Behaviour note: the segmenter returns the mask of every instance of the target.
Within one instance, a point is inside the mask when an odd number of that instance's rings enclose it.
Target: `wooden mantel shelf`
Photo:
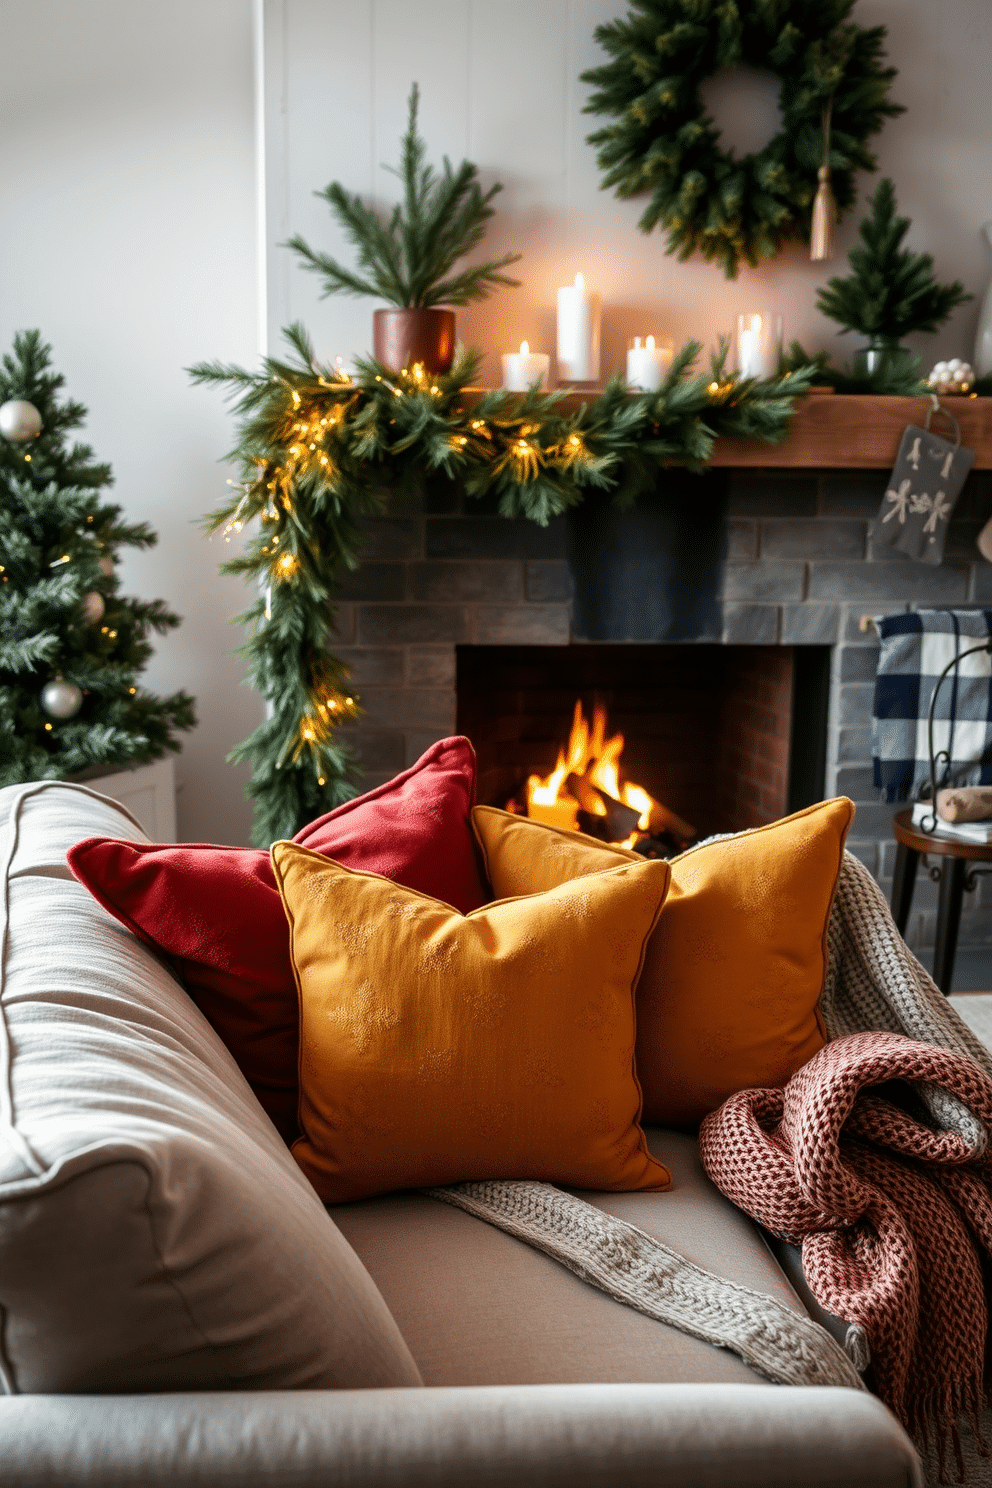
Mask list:
[[[797,399],[790,435],[781,445],[725,439],[716,442],[710,464],[722,467],[892,469],[902,435],[908,423],[923,425],[931,405],[930,398],[826,393],[814,393]],[[962,444],[975,452],[975,469],[992,469],[992,397],[951,396],[941,400],[960,426]],[[565,391],[561,407],[570,412],[593,401],[603,389]],[[954,439],[953,427],[945,416],[934,413],[930,428],[945,438]],[[485,389],[466,389],[467,400],[478,401]]]
[[[903,432],[908,423],[923,425],[931,405],[929,397],[901,397],[815,393],[797,400],[793,422],[788,438],[778,446],[726,439],[717,440],[711,461],[714,466],[733,467],[877,468],[892,469]],[[992,469],[992,398],[944,397],[941,405],[949,410],[960,426],[962,444],[975,451],[974,469]],[[942,437],[954,439],[953,427],[943,414],[934,413],[930,428]]]

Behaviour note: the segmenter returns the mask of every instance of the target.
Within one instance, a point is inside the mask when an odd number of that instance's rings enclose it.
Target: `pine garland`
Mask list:
[[[861,28],[848,21],[855,0],[632,0],[627,17],[596,28],[596,38],[612,60],[581,75],[596,88],[584,111],[612,116],[612,122],[590,135],[607,186],[622,200],[648,193],[652,196],[638,224],[646,234],[660,224],[668,229],[668,251],[685,260],[695,252],[722,265],[728,277],[736,277],[742,260],[752,265],[778,253],[787,239],[809,236],[812,204],[823,154],[824,109],[831,108],[829,163],[833,191],[840,213],[854,203],[856,171],[877,168],[867,142],[887,118],[904,111],[887,96],[896,69],[884,66],[884,27]],[[782,127],[764,149],[741,158],[724,145],[700,98],[699,84],[726,67],[740,62],[779,76]]]
[[[122,546],[149,548],[158,540],[148,525],[124,523],[119,506],[102,501],[99,492],[113,481],[109,465],[94,463],[92,450],[84,444],[68,445],[66,436],[83,423],[87,411],[81,404],[58,397],[65,379],[50,370],[50,350],[36,330],[18,334],[0,369],[0,404],[14,398],[32,403],[42,416],[42,433],[28,444],[0,440],[0,693],[0,786],[36,779],[65,779],[96,766],[124,767],[147,763],[180,746],[174,735],[195,725],[194,702],[184,691],[162,699],[138,687],[139,674],[151,654],[149,631],[164,633],[181,622],[164,603],[123,597],[114,570],[106,571]],[[40,697],[46,684],[59,676],[83,690],[83,705],[71,719],[55,719],[44,711]],[[101,622],[93,625],[83,616],[84,595],[98,593],[107,606]]]
[[[559,393],[469,392],[481,358],[459,348],[450,374],[431,378],[418,367],[396,376],[372,361],[361,362],[355,380],[321,365],[302,326],[285,332],[297,360],[267,359],[259,373],[211,362],[189,369],[194,382],[228,386],[235,403],[240,435],[231,457],[240,467],[241,483],[232,499],[206,518],[207,529],[230,537],[258,519],[245,551],[222,568],[254,579],[259,595],[239,619],[250,628],[244,648],[251,682],[267,701],[269,717],[230,757],[254,764],[249,793],[256,801],[255,841],[264,847],[349,798],[356,775],[352,756],[337,731],[360,711],[342,663],[334,657],[334,598],[343,570],[358,567],[362,519],[385,510],[390,493],[438,472],[461,483],[471,497],[494,496],[501,514],[545,523],[579,503],[590,488],[611,490],[622,504],[658,486],[659,468],[670,462],[702,470],[719,435],[779,443],[789,431],[793,398],[809,389],[808,368],[767,381],[737,380],[726,373],[726,344],[715,355],[708,375],[690,372],[701,348],[692,341],[678,354],[660,391],[632,396],[616,378],[595,402],[568,414]]]

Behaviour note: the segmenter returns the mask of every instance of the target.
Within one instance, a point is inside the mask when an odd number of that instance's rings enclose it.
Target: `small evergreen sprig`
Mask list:
[[[896,341],[914,332],[934,332],[946,321],[954,308],[972,298],[960,281],[941,286],[933,275],[933,256],[901,247],[911,219],[897,215],[894,183],[885,177],[869,202],[870,213],[859,226],[861,244],[851,248],[849,256],[852,272],[847,278],[833,277],[818,295],[817,305],[825,315],[841,324],[843,329]]]
[[[664,493],[664,464],[703,469],[718,435],[777,443],[789,432],[794,397],[808,391],[809,368],[766,381],[738,380],[726,374],[726,344],[720,346],[707,373],[692,371],[701,347],[692,341],[678,354],[660,391],[632,395],[616,377],[594,403],[567,411],[560,393],[471,392],[480,357],[459,347],[450,373],[430,378],[419,367],[396,375],[372,361],[360,362],[355,380],[319,365],[306,332],[297,324],[285,333],[296,356],[291,360],[267,359],[258,373],[214,362],[189,369],[195,382],[230,388],[240,429],[231,457],[240,468],[241,485],[204,525],[229,537],[256,518],[243,553],[222,566],[254,580],[256,599],[239,619],[250,627],[244,647],[250,681],[269,703],[266,720],[230,757],[254,765],[249,792],[256,802],[255,839],[260,846],[293,834],[315,816],[340,804],[353,790],[354,762],[339,726],[353,721],[361,704],[348,687],[347,667],[334,656],[334,597],[345,570],[359,566],[363,518],[385,509],[390,492],[441,474],[461,483],[470,496],[493,498],[502,514],[546,523],[599,487],[627,504],[648,488]]]
[[[464,159],[456,171],[446,156],[440,176],[426,160],[426,146],[417,129],[419,90],[415,83],[410,94],[408,128],[402,140],[402,160],[400,168],[385,167],[403,182],[403,202],[386,218],[335,181],[321,192],[356,249],[361,273],[349,270],[328,255],[312,249],[299,234],[286,244],[301,256],[305,267],[324,276],[323,297],[339,292],[379,298],[400,307],[417,308],[467,304],[487,298],[497,285],[515,287],[520,283],[501,271],[520,259],[521,254],[508,254],[448,277],[453,266],[482,240],[489,219],[494,215],[493,200],[503,187],[499,182],[483,192],[475,165]]]

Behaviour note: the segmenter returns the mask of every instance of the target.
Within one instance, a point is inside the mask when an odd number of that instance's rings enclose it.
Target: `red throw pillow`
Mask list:
[[[267,852],[210,844],[146,845],[97,836],[77,843],[66,855],[73,874],[110,913],[174,966],[190,994],[231,1051],[264,1108],[287,1142],[298,1136],[298,1000],[290,956],[288,927]],[[454,736],[434,744],[407,772],[310,823],[292,840],[357,870],[374,872],[446,903],[466,914],[489,899],[481,879],[468,815],[475,801],[475,753],[468,739]]]

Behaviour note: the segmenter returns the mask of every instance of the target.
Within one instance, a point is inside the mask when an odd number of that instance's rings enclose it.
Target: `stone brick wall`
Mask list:
[[[933,569],[872,545],[870,529],[886,486],[886,472],[792,472],[744,470],[729,473],[725,510],[726,542],[722,574],[720,633],[696,638],[728,644],[830,645],[833,649],[826,792],[851,795],[859,807],[850,845],[888,892],[894,854],[890,823],[895,808],[880,801],[871,782],[869,723],[878,641],[858,628],[861,615],[936,605],[992,605],[992,567],[978,555],[974,538],[992,510],[992,472],[972,473],[952,519],[943,565]],[[507,520],[443,490],[392,509],[396,514],[368,521],[362,566],[343,586],[338,612],[339,654],[349,665],[366,713],[352,735],[369,788],[414,761],[431,742],[455,730],[455,648],[458,644],[565,645],[574,641],[566,527],[561,518],[544,529],[526,521]],[[992,882],[985,880],[966,901],[960,943],[992,942]],[[921,873],[908,938],[918,948],[931,944],[937,891]]]

